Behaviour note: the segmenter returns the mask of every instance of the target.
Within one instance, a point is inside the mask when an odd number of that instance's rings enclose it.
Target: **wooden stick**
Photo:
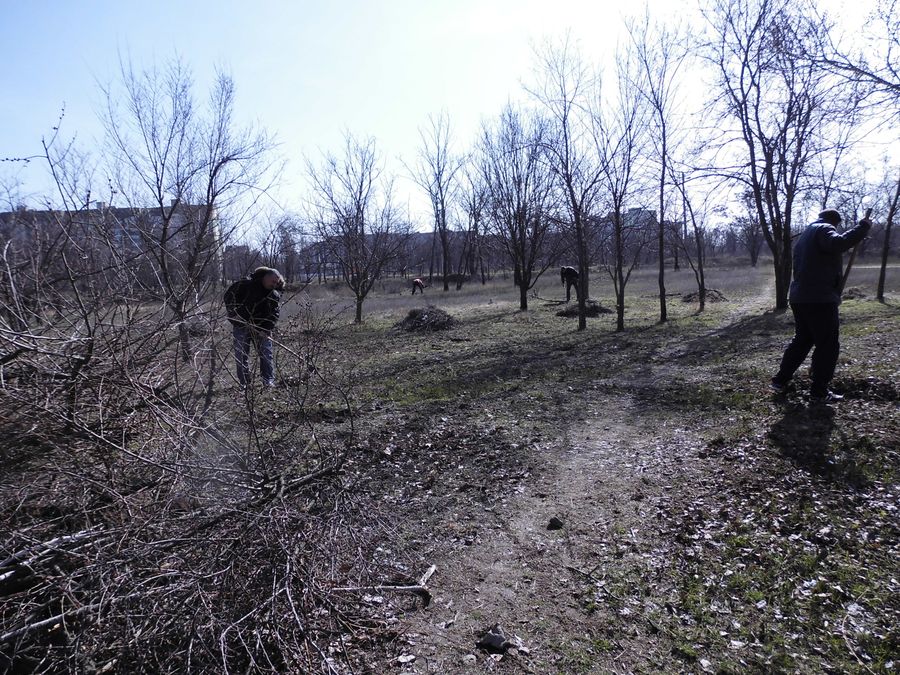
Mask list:
[[[427,587],[426,584],[436,570],[436,565],[431,565],[425,573],[421,577],[418,584],[412,585],[384,585],[353,587],[342,587],[330,589],[337,592],[363,592],[372,593],[389,591],[390,592],[408,592],[413,593],[422,598],[424,608],[430,604],[432,597],[430,591]]]
[[[392,592],[411,592],[422,598],[424,607],[429,606],[431,599],[431,594],[427,587],[420,585],[382,585],[380,586],[346,587],[332,588],[331,590],[337,592],[356,592],[377,593],[389,591]]]
[[[37,630],[48,627],[78,616],[87,612],[91,612],[102,607],[102,603],[98,602],[90,605],[86,605],[70,611],[61,613],[35,623],[29,624],[15,630],[6,633],[0,636],[0,644],[4,644]]]
[[[421,586],[425,586],[429,580],[436,570],[436,566],[432,564],[421,578],[420,577],[419,584]]]
[[[859,242],[852,250],[845,270],[841,282],[840,290],[842,293],[845,287],[857,253],[859,246]],[[869,219],[873,210],[870,206],[866,211],[864,219]]]

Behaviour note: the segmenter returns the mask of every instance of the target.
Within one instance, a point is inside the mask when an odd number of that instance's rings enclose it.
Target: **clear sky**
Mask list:
[[[375,136],[388,159],[413,159],[419,140],[418,128],[426,123],[428,115],[446,109],[461,143],[469,143],[483,117],[496,114],[508,99],[522,96],[521,80],[531,72],[533,43],[571,31],[588,54],[608,53],[614,47],[622,14],[617,3],[577,0],[366,0],[278,2],[238,2],[234,0],[176,2],[92,1],[0,0],[3,7],[0,28],[0,157],[28,156],[40,151],[40,137],[49,133],[65,103],[64,133],[78,133],[78,143],[90,149],[99,133],[96,111],[101,107],[98,83],[116,78],[120,54],[127,56],[139,67],[180,55],[193,70],[201,97],[217,66],[232,74],[237,90],[239,119],[258,122],[275,135],[288,162],[278,200],[292,208],[302,189],[302,154],[338,147],[343,131]],[[29,170],[22,175],[31,191],[45,189]],[[415,191],[415,187],[397,184],[401,195]]]
[[[398,157],[413,160],[419,141],[418,128],[426,123],[428,115],[446,109],[461,145],[470,143],[482,118],[496,114],[507,100],[523,97],[521,82],[532,71],[532,45],[570,31],[587,57],[600,59],[611,53],[620,37],[623,13],[642,10],[644,4],[585,0],[368,0],[312,1],[160,0],[150,3],[127,0],[0,0],[0,157],[28,156],[40,152],[40,138],[55,124],[61,105],[66,104],[65,134],[77,134],[80,146],[91,149],[100,133],[96,115],[100,102],[98,84],[116,78],[120,53],[140,68],[178,55],[194,70],[198,97],[204,96],[217,66],[234,76],[239,121],[257,122],[273,133],[288,164],[276,199],[289,209],[298,207],[303,189],[302,156],[320,149],[338,149],[343,130],[374,137],[398,174],[404,173]],[[19,169],[2,162],[0,176],[18,174],[29,194],[48,189],[36,176],[37,168]],[[695,3],[651,0],[650,7],[656,17],[681,13]],[[398,182],[399,194],[420,211],[413,184]]]

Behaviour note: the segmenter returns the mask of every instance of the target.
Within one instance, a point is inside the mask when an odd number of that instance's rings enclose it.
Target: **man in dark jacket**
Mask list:
[[[260,372],[264,385],[269,387],[274,386],[275,378],[274,350],[271,334],[279,318],[280,290],[283,286],[283,278],[277,270],[266,267],[258,267],[248,278],[237,281],[227,289],[224,298],[228,318],[233,327],[234,347],[238,380],[242,386],[246,386],[251,378],[248,362],[251,343],[255,346],[260,359]]]
[[[818,219],[807,227],[793,247],[793,278],[788,296],[795,321],[795,334],[784,353],[778,373],[771,380],[772,389],[779,391],[784,389],[811,349],[815,348],[811,360],[811,396],[814,401],[828,402],[839,401],[843,397],[828,390],[834,373],[839,353],[839,319],[838,306],[841,301],[843,274],[842,254],[860,242],[867,235],[872,223],[865,218],[855,227],[841,234],[835,228],[842,222],[838,211],[829,209],[819,213]]]

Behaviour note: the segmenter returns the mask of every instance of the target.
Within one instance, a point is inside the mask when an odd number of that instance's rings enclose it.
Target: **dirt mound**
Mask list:
[[[424,308],[410,310],[406,318],[394,326],[395,329],[410,332],[429,332],[449,329],[453,324],[454,320],[449,314],[442,310],[432,306]]]
[[[706,302],[711,302],[711,303],[727,301],[727,298],[719,291],[715,289],[706,289]],[[682,301],[686,303],[699,302],[699,292],[695,292],[687,293],[682,296]]]
[[[586,316],[591,317],[596,317],[602,314],[606,314],[613,313],[611,309],[602,306],[598,301],[592,300],[586,300]],[[579,314],[579,307],[577,303],[573,303],[564,309],[557,312],[556,315],[563,317],[577,317]]]
[[[851,299],[855,300],[860,299],[865,299],[867,296],[865,292],[858,287],[852,287],[844,290],[842,295],[842,299]]]

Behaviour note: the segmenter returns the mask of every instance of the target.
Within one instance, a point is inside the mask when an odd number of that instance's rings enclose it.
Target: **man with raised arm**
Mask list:
[[[810,394],[813,402],[835,402],[844,397],[829,390],[829,386],[836,367],[839,351],[839,311],[843,281],[843,268],[842,253],[857,245],[869,232],[872,223],[866,217],[855,227],[841,234],[836,228],[841,222],[841,216],[836,210],[828,209],[819,213],[818,218],[803,231],[793,248],[793,279],[789,292],[789,300],[795,320],[795,334],[785,350],[778,373],[771,379],[771,387],[776,391],[783,391],[812,348],[811,368],[812,382]]]

